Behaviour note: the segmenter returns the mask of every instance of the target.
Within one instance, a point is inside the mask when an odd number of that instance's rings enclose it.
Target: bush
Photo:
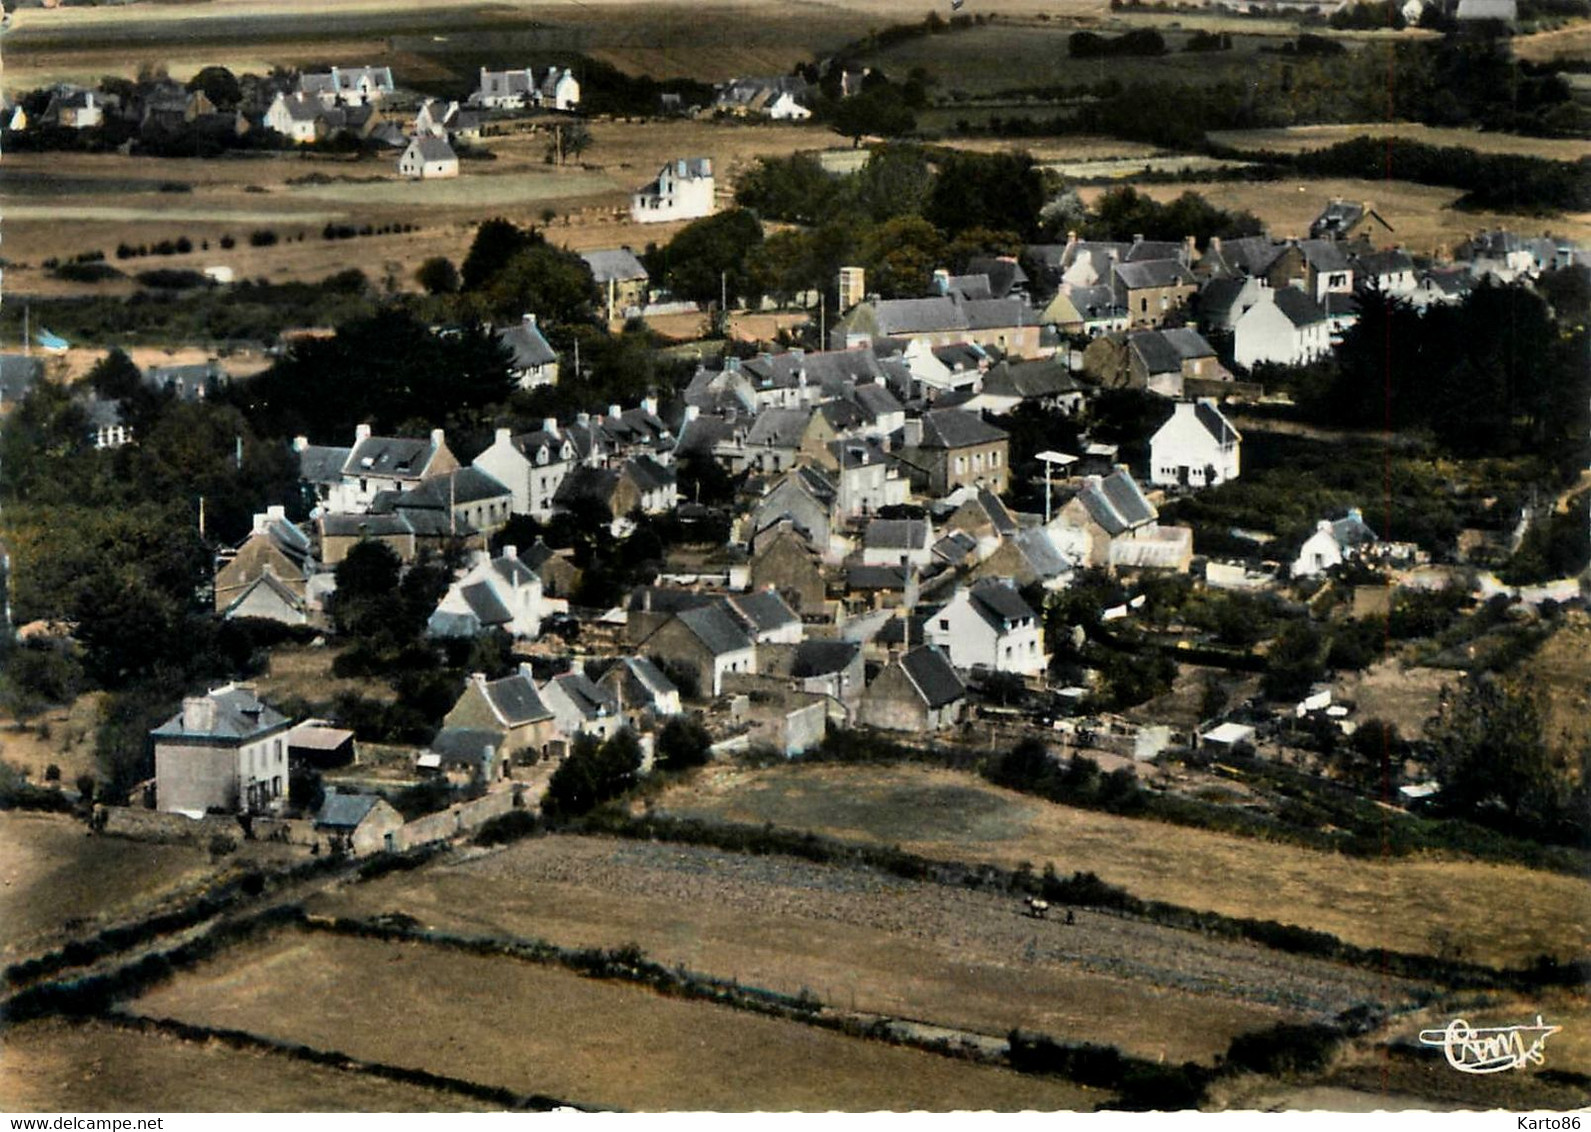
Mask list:
[[[676,716],[669,719],[657,736],[656,763],[660,769],[678,771],[706,764],[711,758],[711,735],[700,721],[691,716]]]
[[[95,263],[70,263],[61,265],[51,270],[51,275],[56,278],[71,282],[96,283],[125,277],[125,273],[108,264],[93,262]]]
[[[135,278],[140,285],[154,289],[175,290],[185,290],[207,286],[211,282],[203,273],[189,269],[157,269],[138,273]]]
[[[479,829],[474,839],[476,844],[486,846],[505,844],[542,833],[541,821],[529,810],[514,810],[488,820]]]
[[[258,229],[251,232],[248,238],[250,246],[257,247],[269,247],[277,244],[279,238],[275,230],[265,229]]]

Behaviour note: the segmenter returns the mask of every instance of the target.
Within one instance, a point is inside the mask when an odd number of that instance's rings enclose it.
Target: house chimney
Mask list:
[[[510,428],[497,428],[495,431],[495,442],[499,444],[506,444],[511,442],[512,433]]]
[[[372,434],[371,426],[367,423],[356,425],[356,443],[369,439]]]
[[[923,420],[919,417],[906,420],[904,424],[904,444],[909,447],[921,446],[923,433]]]
[[[641,406],[645,413],[653,416],[657,416],[658,403],[655,397],[646,397],[641,400]]]
[[[478,687],[482,687],[487,683],[487,678],[485,672],[473,672],[470,676],[471,682]]]
[[[309,446],[309,442],[306,436],[300,435],[294,437],[292,444],[293,451],[300,453],[306,451]]]
[[[621,414],[620,406],[616,404],[610,404],[608,408],[608,415],[609,419],[618,419]]]
[[[1219,255],[1222,250],[1222,242],[1220,236],[1211,236],[1208,242],[1208,246],[1211,251]]]
[[[513,545],[504,545],[501,549],[501,557],[517,561],[518,557],[517,552],[517,546]]]
[[[542,426],[545,432],[554,437],[560,437],[557,418],[549,417],[543,419]]]
[[[685,405],[683,420],[687,423],[696,420],[700,414],[699,405]]]
[[[1144,238],[1143,234],[1137,233],[1132,236],[1132,243],[1135,247],[1139,245],[1143,242]]]
[[[1195,237],[1192,235],[1185,236],[1183,252],[1183,265],[1191,268],[1196,259],[1197,251]]]
[[[1067,234],[1067,240],[1066,247],[1069,249],[1078,243],[1079,238],[1076,230],[1069,230]]]
[[[589,427],[590,421],[590,417],[588,413],[582,411],[576,414],[576,422],[579,427],[583,429]]]
[[[933,285],[936,292],[941,295],[947,295],[949,291],[950,276],[948,270],[942,268],[933,270]]]
[[[537,327],[537,318],[535,314],[531,313],[524,313],[522,316],[522,322],[525,327],[533,329]]]
[[[444,429],[439,428],[431,430],[430,436],[432,445],[439,449],[444,445],[445,441]]]

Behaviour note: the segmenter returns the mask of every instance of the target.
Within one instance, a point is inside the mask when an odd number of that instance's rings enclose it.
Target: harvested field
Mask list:
[[[1553,62],[1582,63],[1591,53],[1591,21],[1580,20],[1558,29],[1513,38],[1510,43],[1516,58],[1537,63]]]
[[[794,995],[806,988],[830,1005],[1002,1036],[1015,1025],[1073,1039],[1105,1042],[1146,1058],[1208,1062],[1238,1034],[1282,1021],[1327,1018],[1359,1001],[1405,997],[1413,988],[1366,973],[1087,911],[1074,923],[1032,920],[1013,897],[900,880],[868,870],[822,866],[781,857],[747,857],[687,846],[556,836],[322,895],[310,910],[362,918],[399,911],[436,930],[460,934],[546,939],[566,947],[609,947],[632,941],[659,962]]]
[[[1236,916],[1277,920],[1331,933],[1355,945],[1422,953],[1457,944],[1466,959],[1500,965],[1524,965],[1540,954],[1579,958],[1591,947],[1591,882],[1512,866],[1429,858],[1371,861],[1056,805],[989,785],[969,773],[905,765],[890,767],[805,766],[752,770],[719,766],[665,795],[658,809],[669,814],[782,826],[889,844],[931,857],[1039,867],[1052,862],[1060,872],[1091,871],[1138,896]]]
[[[1316,125],[1235,131],[1213,132],[1208,136],[1213,143],[1247,152],[1269,151],[1287,153],[1297,153],[1324,148],[1361,137],[1396,138],[1438,146],[1458,146],[1484,153],[1541,157],[1575,162],[1591,151],[1585,141],[1574,139],[1552,139],[1466,129],[1432,127],[1416,123],[1383,122],[1378,123]]]
[[[336,677],[332,675],[332,666],[339,649],[296,645],[282,645],[270,651],[266,672],[253,680],[261,696],[268,700],[301,699],[313,703],[328,703],[338,695],[347,693],[390,702],[396,697],[391,687],[382,681],[366,678]]]
[[[1304,235],[1325,201],[1334,197],[1371,202],[1395,231],[1386,238],[1417,254],[1434,254],[1444,249],[1449,253],[1478,229],[1504,228],[1523,233],[1548,232],[1577,241],[1591,240],[1591,214],[1566,214],[1550,219],[1483,211],[1459,211],[1450,206],[1463,195],[1460,190],[1387,180],[1377,181],[1327,178],[1266,182],[1197,182],[1137,185],[1139,191],[1164,202],[1187,192],[1197,193],[1221,209],[1250,211],[1260,218],[1275,237]],[[1086,188],[1079,191],[1086,204],[1092,205],[1104,188]]]
[[[53,707],[28,719],[26,729],[20,728],[9,717],[0,728],[0,760],[23,769],[33,781],[43,783],[47,767],[53,764],[60,768],[62,785],[71,788],[80,774],[96,774],[98,767],[95,751],[95,734],[99,721],[100,693],[85,693],[71,705]]]
[[[205,850],[184,846],[132,842],[117,838],[87,836],[84,825],[66,815],[0,811],[0,920],[0,955],[9,960],[45,950],[69,935],[81,935],[116,921],[150,913],[157,900],[215,875],[222,866],[214,865]]]
[[[138,1033],[96,1021],[75,1025],[55,1020],[32,1022],[7,1030],[4,1040],[5,1073],[0,1073],[0,1111],[168,1112],[291,1112],[314,1111],[387,1112],[482,1111],[487,1107],[464,1096],[318,1066],[271,1054],[181,1041],[161,1035]]]
[[[1395,724],[1402,736],[1412,737],[1421,735],[1425,725],[1437,712],[1443,687],[1454,687],[1459,680],[1453,671],[1426,667],[1409,667],[1396,658],[1387,658],[1377,662],[1362,672],[1341,674],[1333,685],[1334,700],[1355,704],[1360,720],[1381,719]]]
[[[373,1060],[598,1106],[654,1111],[679,1110],[1092,1109],[1105,1096],[1069,1085],[847,1037],[795,1023],[760,1017],[699,1002],[665,998],[635,986],[589,980],[563,970],[425,946],[292,933],[261,945],[241,948],[142,997],[132,1007],[141,1013],[254,1032]]]

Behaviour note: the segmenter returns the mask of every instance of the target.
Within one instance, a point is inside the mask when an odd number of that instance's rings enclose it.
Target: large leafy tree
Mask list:
[[[745,209],[734,209],[692,222],[679,232],[668,245],[656,251],[649,266],[654,278],[662,278],[676,295],[698,302],[717,302],[725,289],[731,301],[755,290],[755,278],[749,266],[751,258],[763,239],[762,228],[755,215]]]
[[[940,229],[952,235],[973,228],[1011,231],[1026,239],[1039,231],[1039,216],[1047,198],[1042,171],[1029,154],[984,154],[956,152],[942,162],[927,203],[926,216]]]

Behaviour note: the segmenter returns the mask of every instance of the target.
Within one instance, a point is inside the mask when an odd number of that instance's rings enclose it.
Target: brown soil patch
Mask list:
[[[188,1043],[160,1035],[138,1033],[95,1022],[76,1025],[54,1020],[28,1023],[8,1030],[4,1043],[5,1072],[0,1074],[0,1109],[11,1111],[164,1112],[292,1112],[315,1111],[386,1112],[483,1111],[487,1107],[462,1096],[309,1064],[273,1054],[233,1049],[217,1044]]]
[[[1431,954],[1439,945],[1456,944],[1467,959],[1494,964],[1526,964],[1539,954],[1576,958],[1591,948],[1591,882],[1512,866],[1430,858],[1366,860],[1055,805],[988,785],[970,774],[902,765],[896,767],[782,767],[759,771],[719,766],[665,796],[661,808],[670,813],[783,826],[890,844],[927,856],[1013,865],[1053,863],[1060,872],[1091,871],[1139,896],[1237,916],[1276,920],[1328,932],[1358,946]]]
[[[561,970],[415,945],[294,934],[237,951],[137,1000],[135,1010],[204,1024],[241,1028],[381,1062],[415,1067],[585,1104],[651,1111],[1054,1109],[1092,1108],[1104,1097],[1070,1085],[846,1037],[815,1028],[662,996],[633,986],[589,980]]]

